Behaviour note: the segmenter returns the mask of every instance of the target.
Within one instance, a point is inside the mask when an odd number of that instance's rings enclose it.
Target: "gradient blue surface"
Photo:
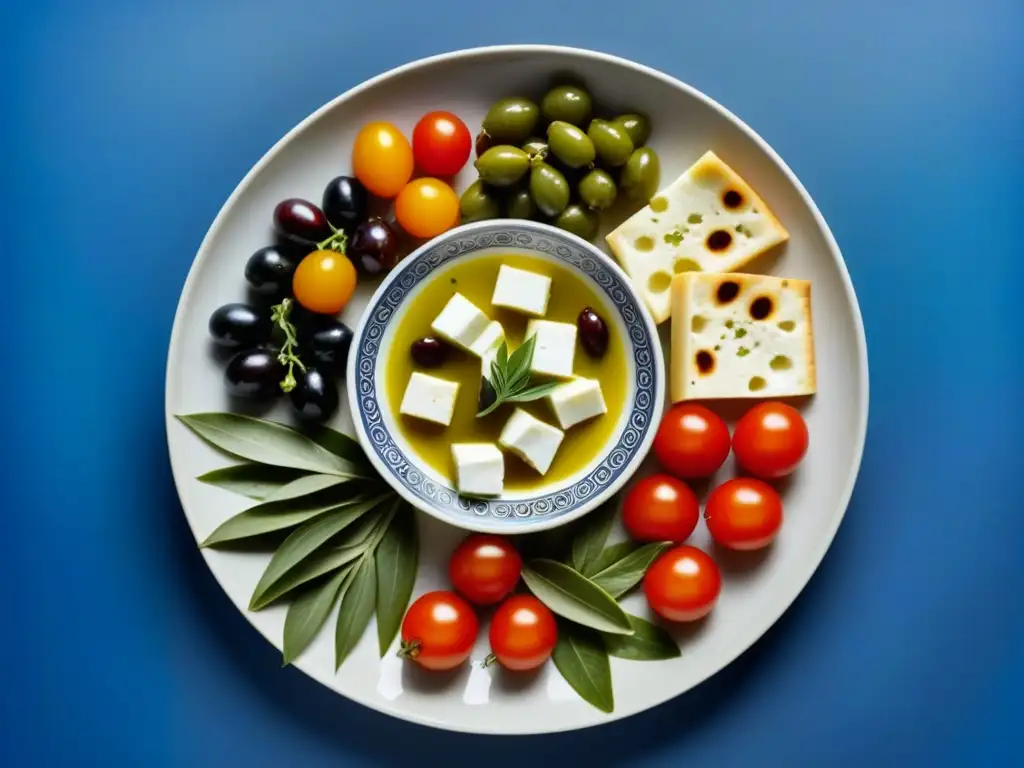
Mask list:
[[[695,766],[1024,765],[1024,657],[1024,495],[1021,491],[1020,215],[1024,212],[1024,7],[1019,0],[893,0],[619,4],[630,15],[602,14],[595,2],[518,0],[515,4],[237,0],[225,2],[8,2],[0,3],[2,243],[7,367],[0,381],[3,398],[3,681],[0,687],[0,764],[7,766],[415,765],[419,754],[437,756],[441,764]],[[871,362],[872,400],[867,450],[852,506],[824,565],[789,613],[741,660],[693,692],[656,710],[598,730],[540,738],[498,739],[456,736],[407,725],[352,705],[289,668],[230,605],[195,551],[170,480],[162,419],[164,361],[177,296],[197,246],[224,199],[258,157],[303,116],[348,87],[406,60],[456,48],[524,40],[579,45],[631,57],[685,79],[734,110],[774,145],[814,195],[844,251],[865,314]]]

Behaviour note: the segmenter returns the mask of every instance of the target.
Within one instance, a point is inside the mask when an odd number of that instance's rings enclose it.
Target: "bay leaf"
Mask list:
[[[338,475],[320,474],[308,474],[300,477],[281,487],[266,499],[267,502],[278,502],[308,496],[349,481],[349,479]]]
[[[358,561],[352,572],[350,580],[344,590],[337,619],[335,638],[335,662],[337,671],[363,634],[374,612],[376,592],[376,578],[373,558],[366,554]]]
[[[268,587],[262,589],[258,587],[252,596],[248,610],[256,611],[260,610],[306,583],[340,568],[359,558],[365,551],[365,546],[358,545],[328,547],[312,554]]]
[[[614,598],[620,597],[626,593],[642,580],[647,569],[663,552],[672,546],[672,542],[656,542],[646,544],[632,551],[617,561],[591,576],[592,581],[603,589]]]
[[[283,636],[283,664],[290,664],[309,644],[319,631],[326,619],[348,574],[347,569],[343,569],[330,579],[312,589],[307,590],[289,605],[285,620]]]
[[[611,713],[615,709],[609,657],[600,634],[584,627],[559,621],[559,636],[551,658],[556,668],[566,681],[584,700],[605,713]]]
[[[681,655],[680,648],[671,635],[665,629],[642,618],[631,614],[627,614],[634,631],[632,636],[604,634],[605,647],[610,655],[620,658],[640,661],[676,658]]]
[[[252,463],[246,463],[214,470],[197,477],[198,481],[256,500],[263,500],[285,485],[306,474],[302,470]]]
[[[392,520],[375,553],[377,590],[376,607],[378,640],[380,655],[384,656],[398,633],[412,594],[417,575],[419,547],[417,527],[414,510],[407,504],[402,504]]]
[[[568,566],[553,560],[535,559],[522,569],[522,578],[533,594],[555,613],[576,623],[609,633],[631,634],[632,630],[627,615],[606,591]]]
[[[611,500],[607,501],[587,515],[581,522],[581,528],[573,540],[572,553],[572,565],[580,573],[587,576],[591,575],[589,568],[597,559],[604,547],[617,511],[617,497],[613,496]]]
[[[370,463],[359,442],[350,436],[333,429],[325,425],[321,425],[312,430],[309,434],[310,438],[319,445],[335,455],[356,465],[369,468]]]
[[[611,565],[617,562],[629,554],[640,548],[641,544],[631,540],[627,540],[606,546],[589,567],[588,571],[585,575],[589,577],[596,573],[606,569]]]

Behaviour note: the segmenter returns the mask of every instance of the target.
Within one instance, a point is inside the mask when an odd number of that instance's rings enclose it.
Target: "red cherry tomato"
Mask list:
[[[674,406],[666,413],[656,434],[653,446],[655,454],[659,461],[670,473],[683,478],[698,478],[710,476],[720,468],[729,454],[730,446],[729,431],[724,421],[716,414],[705,407],[690,403],[682,403]]]
[[[710,556],[701,550],[691,546],[680,546],[667,551],[648,569],[644,579],[644,591],[651,608],[662,617],[670,621],[693,621],[701,618],[711,611],[721,590],[721,576],[718,567]]]
[[[497,603],[512,592],[519,580],[522,564],[521,557],[509,540],[496,535],[474,534],[463,540],[452,554],[449,564],[449,577],[454,588],[472,602],[478,605],[489,605]]]
[[[712,491],[708,498],[705,511],[706,524],[713,538],[721,545],[735,550],[752,550],[764,547],[771,543],[781,527],[783,519],[782,501],[777,491],[765,482],[752,478],[735,478],[724,483]]]
[[[471,606],[451,591],[434,591],[422,595],[409,607],[401,627],[401,655],[414,661],[426,669],[437,670],[453,669],[466,661],[472,651],[479,629],[478,620]]]
[[[468,160],[472,146],[472,137],[466,125],[454,114],[444,111],[434,111],[423,116],[415,127],[413,134],[413,153],[417,167],[426,175],[447,177],[457,174]]]
[[[807,451],[809,440],[807,427],[799,411],[787,404],[776,402],[763,402],[751,408],[737,423],[733,437],[733,447],[737,460],[744,469],[761,478],[770,479],[785,476],[794,470]]]
[[[622,518],[624,526],[633,538],[642,541],[669,541],[680,544],[692,534],[700,518],[699,503],[693,491],[682,481],[665,474],[655,474],[639,481],[631,488],[624,500]]]
[[[530,595],[518,595],[509,598],[497,610],[492,619],[489,634],[492,653],[503,666],[514,671],[532,670],[542,665],[550,656],[557,641],[557,625],[551,611],[536,598]]]

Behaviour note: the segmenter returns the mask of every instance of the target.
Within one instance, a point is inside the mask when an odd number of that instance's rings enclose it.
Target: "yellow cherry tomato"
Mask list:
[[[437,179],[431,178],[421,178],[413,181],[403,188],[395,202],[395,216],[400,226],[411,235],[417,238],[432,238],[453,227],[459,222],[459,198],[449,185]]]
[[[352,296],[356,285],[356,271],[351,261],[342,254],[327,250],[318,250],[307,255],[297,267],[293,277],[293,294],[300,305],[312,312],[322,314],[336,314],[345,306]]]
[[[371,193],[383,198],[393,198],[402,190],[412,176],[414,163],[412,149],[409,142],[396,126],[388,122],[370,122],[362,128],[356,138],[353,148],[353,170],[355,175]]]

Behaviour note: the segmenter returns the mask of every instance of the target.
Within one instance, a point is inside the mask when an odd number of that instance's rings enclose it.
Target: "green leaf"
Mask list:
[[[593,574],[590,578],[613,597],[617,598],[623,595],[635,586],[644,576],[648,567],[667,549],[672,546],[671,542],[655,542],[641,546],[605,568]]]
[[[508,380],[511,382],[521,376],[524,371],[528,373],[532,361],[536,340],[536,336],[530,336],[516,349],[508,359],[506,368]]]
[[[364,546],[357,544],[325,548],[312,554],[276,582],[263,590],[257,589],[250,601],[249,610],[258,611],[302,585],[318,577],[332,572],[350,563],[360,557],[366,551]]]
[[[609,594],[596,584],[567,566],[554,560],[535,559],[522,569],[523,580],[536,597],[555,613],[569,620],[604,632],[624,634],[630,634],[632,630],[627,615]]]
[[[554,665],[569,684],[583,699],[606,714],[614,711],[614,699],[608,653],[599,634],[578,625],[560,622],[558,640],[552,655]]]
[[[348,477],[370,477],[366,470],[332,453],[298,431],[279,423],[239,414],[225,413],[201,413],[176,417],[199,436],[216,447],[238,457],[264,464]]]
[[[289,605],[285,620],[283,639],[283,664],[290,664],[308,645],[319,631],[326,619],[348,574],[348,570],[342,569],[332,578],[312,589],[306,591]]]
[[[607,546],[603,549],[598,556],[590,565],[585,574],[589,577],[607,568],[641,547],[640,543],[631,540],[627,540]]]
[[[327,426],[319,426],[309,434],[310,438],[319,445],[339,457],[361,467],[369,467],[369,461],[358,441],[348,435],[335,430]]]
[[[376,585],[374,562],[372,557],[364,555],[353,569],[350,580],[344,591],[337,619],[335,639],[335,653],[336,671],[340,667],[363,634],[374,612]]]
[[[503,371],[508,368],[509,359],[507,342],[503,341],[496,353],[496,361]]]
[[[652,660],[661,660],[680,657],[681,653],[680,648],[672,637],[665,629],[637,616],[627,614],[635,633],[629,636],[619,635],[604,635],[604,642],[608,653],[612,656],[625,659],[641,661]]]
[[[377,584],[377,629],[380,654],[384,656],[398,632],[414,587],[418,566],[418,541],[416,520],[413,509],[404,504],[392,520],[377,549],[375,557]]]
[[[496,359],[491,361],[491,383],[492,387],[496,392],[505,388],[506,383],[504,370]],[[502,348],[504,348],[504,344],[503,342]]]
[[[537,400],[543,398],[563,382],[549,382],[526,389],[508,398],[507,402],[528,402]]]
[[[280,488],[266,499],[267,502],[278,502],[308,496],[350,481],[350,479],[336,475],[312,474],[300,477]]]
[[[617,496],[612,498],[587,515],[582,522],[582,528],[573,540],[572,551],[572,565],[580,573],[587,576],[591,575],[589,568],[597,559],[604,546],[614,520],[617,509]]]
[[[243,496],[258,500],[263,500],[285,485],[304,475],[304,471],[291,468],[277,467],[261,464],[247,463],[227,467],[206,473],[196,478],[201,482],[221,488]]]

